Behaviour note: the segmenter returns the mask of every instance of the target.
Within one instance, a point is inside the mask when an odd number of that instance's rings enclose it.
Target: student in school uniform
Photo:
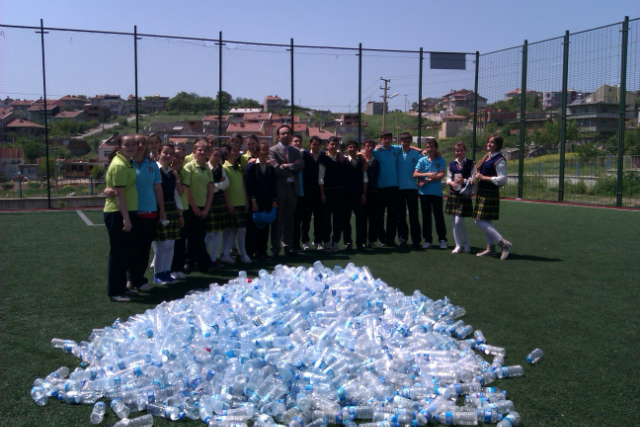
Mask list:
[[[162,142],[160,136],[156,133],[151,133],[147,135],[148,155],[150,161],[158,162],[159,158],[159,153],[161,148]]]
[[[456,245],[452,252],[454,255],[462,252],[470,253],[470,248],[464,218],[472,216],[473,212],[472,202],[470,197],[464,197],[460,195],[460,190],[472,179],[476,172],[475,162],[465,157],[466,147],[464,143],[460,141],[454,144],[454,151],[456,158],[449,164],[447,172],[447,183],[449,188],[449,192],[444,214],[452,215],[453,229],[454,238]]]
[[[420,249],[421,243],[421,229],[419,220],[418,199],[418,186],[416,180],[413,176],[418,161],[423,157],[421,153],[411,148],[412,138],[411,133],[407,132],[403,132],[400,136],[401,146],[401,150],[397,158],[397,170],[399,187],[398,196],[398,220],[397,224],[399,246],[407,246],[409,238],[409,229],[411,235],[412,245]],[[409,220],[410,230],[405,219],[407,210],[409,215]]]
[[[373,157],[380,163],[380,171],[378,179],[378,204],[376,210],[376,221],[379,225],[378,236],[378,247],[396,247],[395,239],[397,226],[399,187],[397,172],[397,157],[402,150],[399,146],[392,145],[393,134],[389,131],[383,131],[380,135],[380,143],[372,153]],[[384,226],[384,220],[386,210],[386,230]]]
[[[253,214],[257,212],[269,212],[273,209],[277,209],[276,180],[274,168],[269,163],[269,150],[270,146],[268,142],[261,142],[258,146],[258,161],[248,164],[245,174],[245,180],[247,196],[249,200],[249,214],[247,220],[247,229],[246,242],[247,252],[249,256],[259,260],[263,260],[267,259],[267,250],[269,234],[269,224],[261,224],[262,228],[258,227],[253,219]]]
[[[371,139],[364,140],[362,155],[363,154],[368,165],[366,173],[368,178],[366,200],[363,210],[368,239],[367,248],[372,248],[378,239],[378,232],[381,226],[377,221],[376,211],[378,202],[378,190],[377,186],[380,169],[380,165],[378,161],[374,159],[372,153],[377,144]]]
[[[187,252],[188,261],[196,263],[202,272],[211,272],[215,270],[205,246],[206,223],[208,214],[211,207],[213,196],[213,176],[206,163],[208,146],[206,141],[199,141],[194,146],[194,160],[185,165],[181,184],[185,187],[189,208],[185,213],[185,225],[187,237],[189,241],[188,254]]]
[[[176,279],[171,276],[171,269],[174,253],[175,241],[181,239],[180,229],[184,227],[183,208],[180,199],[180,192],[183,192],[177,173],[171,167],[175,153],[175,149],[171,143],[167,143],[160,146],[158,165],[162,180],[162,188],[166,221],[157,223],[156,236],[152,245],[155,253],[153,264],[154,268],[154,284],[164,285],[174,283]]]
[[[364,249],[366,242],[366,224],[364,216],[363,207],[366,203],[366,198],[368,182],[368,176],[366,172],[368,165],[364,156],[358,153],[359,145],[356,140],[349,140],[346,146],[347,154],[344,164],[344,184],[345,188],[344,197],[344,210],[343,239],[346,251],[354,250],[351,229],[351,217],[353,212],[355,217],[356,231],[356,243],[355,247],[358,251]]]
[[[184,268],[186,259],[186,238],[184,225],[179,230],[180,239],[175,240],[173,258],[171,268],[171,276],[174,280],[185,279],[186,277]],[[171,168],[178,174],[178,181],[181,183],[183,179],[183,169],[186,153],[184,149],[184,145],[177,144],[174,148],[175,148],[174,158],[171,164]],[[182,184],[178,184],[180,205],[182,206],[183,222],[184,223],[184,212],[189,209],[187,198]]]
[[[310,139],[310,150],[301,150],[302,157],[304,162],[304,167],[302,180],[304,197],[300,201],[303,206],[301,225],[301,232],[302,250],[306,251],[312,248],[311,244],[316,245],[319,250],[323,250],[323,233],[322,229],[324,222],[323,205],[320,199],[320,191],[318,183],[319,170],[322,142],[318,136],[312,136]],[[311,226],[311,221],[312,215],[314,227],[313,236],[313,241],[311,241],[309,234]]]
[[[252,159],[257,159],[258,155],[258,149],[259,139],[254,133],[245,137],[244,142],[246,148],[245,152],[241,155],[240,159],[240,163],[242,168],[243,173],[245,172],[249,162]]]
[[[503,144],[503,138],[497,134],[491,134],[487,142],[487,153],[478,164],[478,173],[474,176],[479,182],[475,208],[473,214],[476,224],[485,233],[487,244],[487,249],[476,256],[496,256],[496,244],[501,248],[501,260],[507,259],[513,243],[503,238],[493,225],[493,221],[499,219],[500,197],[499,188],[507,183],[507,167],[506,160],[500,151]]]
[[[327,143],[327,152],[320,156],[319,174],[318,181],[320,192],[320,199],[324,206],[324,224],[323,228],[324,236],[325,250],[338,251],[338,244],[340,240],[344,221],[344,156],[338,152],[339,140],[336,136],[332,136]]]
[[[419,189],[423,223],[422,222],[424,242],[422,246],[423,250],[432,246],[432,212],[436,226],[436,230],[440,244],[441,249],[447,249],[446,229],[442,207],[443,203],[442,179],[444,178],[447,165],[445,159],[439,156],[438,151],[438,144],[435,138],[428,138],[426,141],[427,150],[426,148],[427,155],[419,160],[414,173],[414,178],[420,178]]]
[[[301,229],[302,219],[304,212],[304,170],[298,173],[299,180],[298,187],[301,193],[297,196],[296,209],[294,213],[293,248],[296,251],[303,250],[301,246]],[[302,140],[302,136],[299,134],[293,134],[290,145],[299,150],[301,154],[303,153]]]
[[[207,165],[211,171],[213,176],[213,198],[211,208],[207,217],[205,242],[207,250],[214,267],[218,268],[223,266],[221,260],[217,259],[218,249],[224,232],[230,228],[230,219],[226,191],[229,186],[229,181],[222,164],[224,161],[221,147],[214,146],[211,150]]]
[[[129,287],[132,290],[149,291],[152,287],[145,275],[148,266],[152,242],[155,238],[158,222],[166,219],[162,187],[162,178],[157,163],[149,159],[148,145],[145,135],[135,135],[134,137],[138,145],[136,153],[132,158],[134,168],[136,172],[136,185],[138,196],[137,226],[138,231],[133,253]]]
[[[131,251],[136,235],[136,213],[138,206],[137,190],[135,185],[136,175],[131,159],[136,152],[137,146],[135,139],[132,135],[123,135],[116,138],[117,149],[112,152],[106,175],[106,186],[115,190],[115,197],[109,197],[105,198],[104,220],[109,236],[110,248],[108,266],[108,297],[115,302],[128,302],[132,300],[126,295],[127,289],[127,272],[131,259]]]
[[[239,252],[241,256],[241,261],[248,264],[252,262],[246,251],[246,229],[247,207],[248,201],[244,183],[244,179],[240,163],[238,160],[240,156],[239,147],[235,144],[227,144],[226,149],[227,159],[223,166],[224,171],[229,181],[229,185],[226,191],[230,221],[230,228],[223,233],[223,243],[220,260],[225,263],[234,264],[235,260],[230,255],[230,251],[233,244],[237,239]]]

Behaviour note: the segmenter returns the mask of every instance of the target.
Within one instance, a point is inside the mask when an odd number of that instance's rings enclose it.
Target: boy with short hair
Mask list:
[[[355,216],[356,228],[356,249],[360,250],[363,249],[366,243],[366,223],[364,217],[363,207],[366,202],[368,179],[366,171],[367,165],[366,160],[362,155],[358,153],[359,145],[356,140],[349,140],[346,147],[347,151],[347,155],[344,164],[344,181],[345,185],[344,202],[344,216],[343,231],[345,250],[353,250],[353,245],[351,227],[351,216],[353,211]]]

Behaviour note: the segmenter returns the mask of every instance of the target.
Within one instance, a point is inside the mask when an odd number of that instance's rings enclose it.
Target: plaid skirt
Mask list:
[[[231,228],[245,228],[247,224],[247,211],[246,206],[234,206],[235,214],[230,217]]]
[[[499,220],[500,198],[499,191],[488,191],[479,189],[477,194],[475,207],[473,213],[473,218],[481,220]]]
[[[205,231],[208,233],[221,231],[232,228],[229,215],[224,197],[213,197],[212,205],[207,216],[205,226]]]
[[[158,220],[156,231],[155,241],[159,241],[176,240],[182,238],[181,232],[179,225],[179,213],[175,203],[165,204],[165,211],[166,217],[169,223],[165,228]]]
[[[445,214],[450,215],[454,215],[464,217],[471,217],[473,213],[473,208],[471,199],[462,196],[458,194],[450,193],[449,192],[445,209]]]

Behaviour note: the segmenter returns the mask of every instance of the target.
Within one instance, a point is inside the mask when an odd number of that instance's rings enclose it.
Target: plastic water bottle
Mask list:
[[[455,411],[450,412],[448,411],[437,414],[436,419],[440,424],[447,425],[478,425],[478,415],[474,412],[465,412]]]
[[[539,361],[542,357],[543,356],[543,352],[541,349],[537,348],[531,352],[526,358],[526,362],[530,364],[534,364]]]
[[[111,408],[118,417],[122,419],[128,417],[130,413],[130,409],[119,399],[115,399],[111,401],[110,406]]]
[[[519,424],[521,419],[519,414],[516,412],[511,412],[500,421],[497,425],[497,427],[508,427],[515,426]]]
[[[149,427],[153,426],[153,416],[150,414],[148,414],[143,416],[131,419],[126,418],[122,419],[114,424],[113,427]]]
[[[475,330],[474,334],[474,338],[476,342],[478,345],[487,343],[484,335],[482,331],[480,330]]]
[[[510,378],[519,377],[524,375],[523,369],[521,365],[515,365],[511,366],[503,367],[496,370],[496,375],[497,373],[498,378]]]
[[[93,408],[92,412],[90,416],[90,422],[95,425],[96,424],[100,424],[102,421],[104,417],[106,410],[106,405],[104,402],[100,401],[96,402]]]

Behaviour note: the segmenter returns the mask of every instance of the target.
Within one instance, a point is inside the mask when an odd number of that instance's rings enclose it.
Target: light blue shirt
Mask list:
[[[443,157],[438,157],[431,161],[428,156],[420,158],[415,169],[415,170],[422,173],[445,171],[447,167],[446,161]],[[442,197],[443,195],[442,184],[442,180],[434,181],[419,187],[419,194],[424,195],[432,195]],[[423,178],[420,180],[425,180],[428,178]]]
[[[372,155],[380,164],[380,173],[378,179],[378,188],[395,187],[399,186],[397,172],[397,158],[402,150],[399,146],[390,146],[389,149],[382,148],[373,150]]]
[[[413,174],[416,168],[418,162],[423,156],[418,151],[410,149],[408,153],[403,150],[402,149],[397,157],[397,172],[399,187],[400,190],[404,190],[408,189],[417,190],[418,188],[416,178],[413,178]]]
[[[136,172],[136,187],[138,195],[138,211],[145,212],[156,212],[158,209],[157,202],[154,190],[154,184],[162,184],[162,178],[156,162],[149,161],[145,156],[145,160],[140,164],[135,161],[132,162]]]

